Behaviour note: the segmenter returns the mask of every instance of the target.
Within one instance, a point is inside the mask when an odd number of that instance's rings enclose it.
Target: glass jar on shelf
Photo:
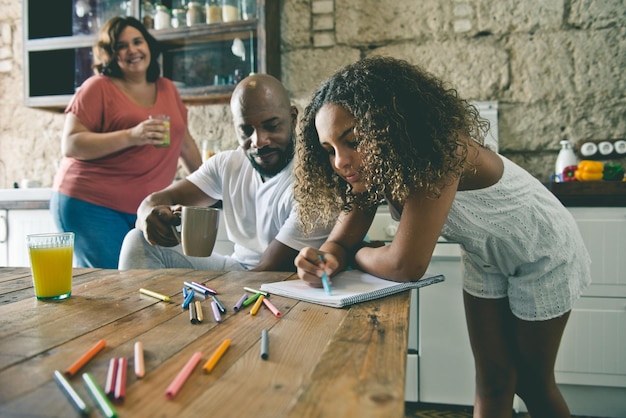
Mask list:
[[[152,2],[145,0],[147,1],[143,1],[141,13],[142,13],[142,20],[143,26],[147,29],[154,29],[154,15],[155,11]]]
[[[203,7],[200,2],[189,2],[187,6],[186,21],[187,26],[192,26],[200,24],[205,22],[204,13]]]
[[[171,22],[171,26],[174,28],[178,28],[187,26],[186,25],[186,11],[183,7],[179,8],[172,9]]]
[[[206,23],[209,24],[222,22],[222,9],[220,0],[207,0],[205,4]]]
[[[255,19],[257,16],[257,0],[241,0],[241,11],[242,19],[245,20]]]
[[[230,22],[240,20],[240,0],[222,0],[222,20],[225,22]]]
[[[171,27],[171,18],[169,9],[165,6],[161,4],[157,4],[154,19],[154,28],[157,30],[163,29]]]

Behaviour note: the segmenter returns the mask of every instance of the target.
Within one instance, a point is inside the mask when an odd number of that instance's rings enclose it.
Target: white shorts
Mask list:
[[[546,271],[546,259],[540,261],[518,266],[515,276],[508,276],[501,273],[496,267],[483,263],[474,256],[463,253],[463,287],[466,292],[478,298],[495,299],[508,298],[511,311],[518,318],[529,321],[541,321],[558,317],[571,310],[575,300],[579,298],[582,291],[586,286],[587,282],[585,273],[580,271],[577,264],[564,263]]]

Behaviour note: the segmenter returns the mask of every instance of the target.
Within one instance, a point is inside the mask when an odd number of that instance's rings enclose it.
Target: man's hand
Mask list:
[[[171,207],[163,205],[154,207],[144,221],[143,231],[145,239],[152,245],[157,245],[165,247],[172,247],[179,244],[178,238],[174,233],[173,228],[181,224],[180,215],[181,206]]]

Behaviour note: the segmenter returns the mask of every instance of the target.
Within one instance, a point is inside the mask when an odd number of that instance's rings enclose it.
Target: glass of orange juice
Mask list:
[[[69,297],[71,293],[74,237],[74,233],[69,232],[61,233],[31,234],[27,237],[35,295],[38,300],[61,300]]]
[[[214,155],[219,151],[217,140],[203,140],[202,143],[202,161],[204,162]]]
[[[155,115],[149,115],[149,119],[151,119],[160,120],[164,125],[166,129],[167,130],[163,133],[166,135],[161,144],[155,145],[154,146],[159,148],[164,147],[169,147],[170,145],[170,117],[167,115],[161,114],[157,114]]]

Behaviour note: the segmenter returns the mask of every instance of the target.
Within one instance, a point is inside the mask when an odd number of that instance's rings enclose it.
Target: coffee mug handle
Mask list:
[[[179,245],[180,243],[181,245],[181,237],[180,233],[176,228],[174,225],[170,225],[170,227]],[[182,213],[181,211],[180,211],[174,211],[173,214],[179,217],[180,220]]]

